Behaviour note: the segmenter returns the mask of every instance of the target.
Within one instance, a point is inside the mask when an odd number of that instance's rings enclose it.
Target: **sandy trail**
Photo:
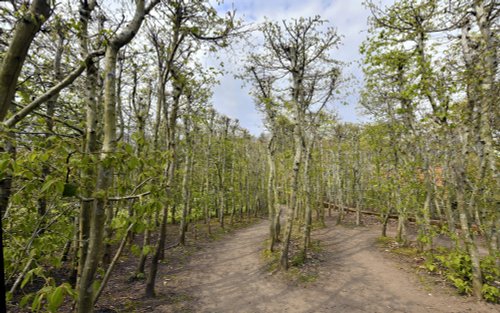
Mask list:
[[[182,286],[180,292],[191,296],[188,312],[208,312],[212,313],[233,312],[312,312],[444,312],[499,312],[500,306],[490,305],[483,303],[475,303],[471,299],[450,294],[449,290],[442,290],[438,287],[424,288],[415,274],[404,270],[395,262],[383,256],[375,245],[376,239],[379,234],[378,229],[370,227],[348,228],[334,225],[333,220],[329,219],[327,228],[316,232],[313,237],[320,240],[326,252],[325,260],[321,264],[320,276],[316,282],[301,286],[293,285],[267,272],[260,256],[260,252],[268,231],[267,222],[263,222],[238,231],[221,241],[211,243],[193,255],[190,262],[175,275],[180,279],[177,286]],[[155,312],[179,312],[170,305],[162,305],[155,308]]]

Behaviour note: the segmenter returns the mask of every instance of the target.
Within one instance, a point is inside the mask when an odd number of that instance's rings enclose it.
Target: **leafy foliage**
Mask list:
[[[461,250],[453,250],[448,252],[439,254],[433,256],[431,255],[425,265],[428,270],[432,272],[436,272],[439,269],[443,271],[447,278],[457,289],[460,293],[470,295],[472,291],[472,265],[470,257],[467,253]],[[497,266],[493,257],[488,256],[481,259],[481,263],[480,264],[483,275],[483,287],[482,292],[485,299],[490,302],[496,303],[500,303],[500,270]]]

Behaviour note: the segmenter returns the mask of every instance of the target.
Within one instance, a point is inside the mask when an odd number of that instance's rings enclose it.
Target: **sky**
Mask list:
[[[236,11],[237,17],[243,18],[246,23],[258,23],[263,21],[266,17],[271,20],[280,21],[286,19],[319,15],[324,19],[328,20],[330,25],[336,28],[339,34],[343,35],[342,44],[333,54],[336,59],[350,63],[344,70],[344,75],[355,77],[355,86],[350,88],[353,93],[348,96],[344,97],[344,101],[336,100],[331,105],[338,114],[341,120],[351,122],[360,122],[367,121],[368,117],[362,116],[357,108],[359,89],[363,80],[361,68],[357,62],[362,58],[359,52],[359,47],[367,35],[367,19],[371,12],[362,5],[362,0],[238,0],[230,1],[226,0],[217,9],[222,13],[234,7]],[[249,94],[249,88],[243,85],[242,81],[234,78],[234,74],[243,64],[243,55],[234,57],[235,52],[227,51],[221,53],[231,54],[232,58],[221,55],[220,60],[224,60],[224,68],[229,72],[220,78],[220,84],[214,89],[213,103],[218,112],[240,120],[240,125],[249,130],[252,134],[257,135],[264,131],[261,114],[256,110],[254,101]]]

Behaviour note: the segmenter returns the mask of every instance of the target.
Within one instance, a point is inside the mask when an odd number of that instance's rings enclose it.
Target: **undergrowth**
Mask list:
[[[470,257],[465,251],[457,249],[451,250],[440,249],[438,252],[426,254],[426,260],[424,264],[425,268],[430,272],[444,275],[457,289],[462,294],[472,295],[472,263]],[[500,303],[500,271],[495,262],[495,258],[491,256],[486,256],[481,258],[480,265],[483,278],[482,295],[486,301],[494,303]]]
[[[319,261],[319,254],[323,251],[320,240],[312,240],[305,256],[302,251],[302,244],[303,240],[302,235],[299,231],[293,231],[291,240],[289,254],[289,267],[287,271],[283,273],[283,277],[288,280],[296,283],[305,284],[315,282],[319,276],[319,269],[318,265]],[[279,272],[280,266],[280,244],[276,245],[274,251],[269,251],[269,238],[263,242],[264,248],[261,253],[262,258],[266,265],[267,272],[274,273]],[[318,224],[315,228],[317,229],[323,227]]]
[[[395,242],[392,238],[386,237],[379,237],[376,241],[390,252],[417,260],[424,260],[420,267],[425,269],[431,274],[438,275],[444,278],[454,286],[460,294],[468,295],[472,295],[472,263],[470,257],[465,250],[457,249],[449,249],[441,247],[427,252],[419,252],[415,247],[409,246],[401,246]],[[491,256],[486,256],[481,258],[480,263],[483,280],[482,295],[485,300],[492,303],[500,303],[500,271],[495,262],[495,258]]]

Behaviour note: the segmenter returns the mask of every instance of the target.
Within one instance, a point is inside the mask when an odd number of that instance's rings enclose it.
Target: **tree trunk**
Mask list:
[[[480,265],[480,259],[478,250],[474,240],[474,238],[469,225],[469,218],[465,202],[464,168],[458,163],[456,170],[456,174],[457,178],[456,182],[457,188],[456,195],[457,199],[457,209],[459,213],[461,229],[463,238],[467,251],[470,256],[472,264],[472,283],[473,295],[480,300],[482,299],[482,275]],[[461,160],[456,162],[461,163]]]
[[[150,225],[152,221],[151,222],[151,217],[148,213],[148,216],[146,217],[147,225],[144,234],[143,242],[141,252],[137,269],[136,274],[144,275],[145,271],[145,266],[147,258],[147,255],[144,250],[149,245],[151,240],[151,236]]]
[[[98,289],[94,297],[94,305],[98,300],[103,291],[106,286],[112,272],[119,258],[120,257],[127,242],[127,239],[135,223],[131,223],[127,229],[124,236],[121,241],[119,246],[115,254],[115,255],[111,261],[108,268]]]
[[[204,185],[205,187],[204,210],[205,218],[207,226],[207,234],[210,235],[211,233],[211,223],[210,200],[210,191],[211,189],[210,178],[211,151],[212,147],[213,127],[215,112],[211,110],[209,120],[209,131],[208,135],[207,146],[205,154],[206,160],[205,167],[205,181]]]
[[[422,209],[422,218],[421,222],[419,226],[419,247],[420,251],[426,251],[432,249],[433,241],[432,235],[430,231],[431,210],[432,200],[434,192],[433,191],[430,173],[430,167],[428,157],[428,151],[426,151],[426,156],[424,156],[425,161],[424,176],[424,183],[426,195],[423,208]]]
[[[190,175],[192,159],[190,128],[190,117],[186,115],[184,119],[184,126],[185,130],[184,134],[186,145],[185,157],[183,178],[182,183],[183,207],[180,228],[179,242],[181,245],[185,245],[185,241],[186,233],[188,225],[188,215],[190,208]]]
[[[226,188],[225,184],[226,166],[226,148],[229,125],[230,119],[226,117],[224,121],[225,125],[222,141],[222,145],[221,158],[222,158],[219,170],[219,199],[218,210],[219,208],[218,214],[220,227],[224,229],[224,217],[226,206],[226,191],[225,193]]]
[[[85,86],[86,124],[85,136],[83,144],[83,149],[85,152],[85,166],[82,172],[83,190],[84,197],[91,198],[93,191],[96,171],[95,164],[95,156],[98,151],[97,140],[97,124],[98,120],[97,109],[98,67],[94,62],[90,62],[86,69]],[[80,206],[79,227],[79,254],[77,284],[81,276],[86,259],[90,234],[90,225],[93,203],[88,201],[82,201]],[[88,55],[89,50],[88,35],[88,25],[91,13],[95,6],[95,1],[93,2],[81,2],[80,9],[80,16],[81,32],[79,37],[81,53],[82,57]]]
[[[29,50],[31,44],[36,35],[40,30],[45,21],[50,17],[52,10],[50,5],[50,1],[44,0],[33,0],[27,13],[20,18],[20,20],[16,25],[10,44],[3,58],[2,64],[0,68],[0,122],[4,121],[8,111],[14,98],[17,86],[17,82]]]
[[[82,272],[79,290],[78,313],[93,312],[93,294],[92,285],[97,268],[100,253],[102,248],[104,224],[106,219],[106,212],[105,210],[107,201],[105,195],[108,189],[112,185],[113,167],[110,161],[111,155],[116,150],[116,134],[115,81],[114,77],[118,51],[115,47],[109,46],[106,52],[106,57],[105,74],[106,72],[105,89],[104,118],[104,138],[101,157],[101,163],[98,169],[98,177],[96,189],[99,195],[93,204],[93,212],[90,225],[90,234],[88,252]]]
[[[304,261],[307,255],[307,249],[309,248],[311,241],[312,215],[311,201],[312,197],[310,177],[310,163],[312,159],[312,150],[315,138],[313,137],[308,144],[304,145],[305,146],[304,157],[303,180],[304,187],[305,193],[305,210],[304,231],[303,238],[304,236],[303,248],[302,252]]]
[[[166,231],[168,215],[168,207],[170,203],[172,207],[175,207],[173,191],[173,187],[175,175],[177,154],[176,147],[177,136],[176,135],[178,113],[180,102],[180,98],[183,91],[184,85],[179,79],[176,69],[173,73],[174,80],[173,83],[173,101],[170,116],[167,108],[164,111],[165,116],[169,118],[168,121],[167,133],[168,143],[168,150],[171,154],[167,160],[164,175],[166,178],[166,194],[169,201],[164,205],[162,221],[160,227],[160,231],[159,238],[155,247],[155,252],[151,261],[151,268],[147,280],[145,292],[146,297],[155,297],[155,284],[158,266],[158,262],[162,259],[166,240]]]
[[[159,237],[157,241],[154,254],[152,258],[150,270],[149,274],[147,278],[146,286],[145,291],[145,295],[150,298],[155,296],[155,285],[156,277],[158,269],[158,264],[160,260],[161,253],[164,248],[166,239],[166,235],[168,208],[167,206],[164,206],[162,219],[160,227],[160,232]]]
[[[287,216],[282,248],[280,258],[280,265],[282,269],[287,270],[288,268],[288,256],[293,225],[294,213],[297,208],[297,199],[299,188],[299,178],[301,165],[302,153],[303,149],[301,135],[301,126],[299,125],[300,121],[297,121],[294,130],[294,135],[295,151],[293,163],[292,188],[290,199],[290,205],[287,209]]]
[[[106,49],[105,59],[104,84],[104,124],[103,131],[104,135],[101,153],[101,161],[98,167],[98,171],[94,204],[90,226],[90,234],[88,251],[79,285],[78,313],[92,313],[94,309],[94,300],[93,283],[101,251],[104,234],[104,225],[106,216],[107,194],[112,185],[114,161],[113,159],[117,144],[116,140],[116,76],[117,56],[120,48],[129,43],[137,33],[144,19],[146,13],[154,7],[159,1],[153,0],[146,9],[144,0],[138,0],[136,3],[136,10],[133,19],[125,27],[122,31],[111,38]]]
[[[268,210],[270,225],[270,237],[269,250],[274,252],[274,246],[276,242],[277,237],[276,230],[276,203],[277,199],[276,184],[276,172],[275,159],[274,135],[271,134],[271,137],[267,146],[267,158],[269,170],[268,173],[267,196],[267,200]]]
[[[106,218],[106,209],[107,203],[106,194],[108,190],[112,185],[113,169],[112,155],[116,148],[116,129],[115,74],[118,50],[112,46],[109,46],[106,51],[105,78],[104,125],[104,137],[101,156],[101,162],[98,168],[98,175],[96,189],[96,199],[93,203],[93,210],[90,225],[90,233],[88,250],[82,272],[79,289],[78,312],[81,313],[93,312],[93,297],[94,299],[92,284],[94,280],[94,276],[97,270],[100,254],[102,250],[104,235],[104,226]]]
[[[387,227],[390,216],[390,209],[384,217],[383,215],[382,230],[381,236],[383,237],[387,237]]]
[[[28,11],[16,25],[11,41],[3,57],[3,61],[0,68],[0,122],[4,121],[14,99],[18,80],[32,41],[40,29],[42,25],[51,15],[51,8],[48,0],[33,0]],[[12,179],[11,175],[5,175],[0,181],[0,217],[5,212],[8,206],[11,193]],[[15,149],[13,144],[7,139],[0,144],[0,153],[5,152],[13,156],[15,155]],[[3,248],[0,252],[0,281],[5,282]],[[5,293],[0,296],[0,310],[6,310]],[[0,220],[0,240],[3,240],[3,227]]]
[[[474,8],[475,14],[481,35],[480,37],[481,49],[481,76],[485,78],[482,81],[481,90],[480,121],[479,133],[481,148],[481,158],[484,158],[482,172],[486,171],[486,165],[489,164],[493,177],[496,181],[497,187],[500,186],[500,178],[497,167],[497,160],[494,147],[493,135],[491,121],[493,121],[494,111],[497,106],[498,90],[496,78],[498,65],[497,53],[498,49],[498,41],[495,35],[494,27],[496,16],[493,11],[498,9],[492,4],[488,4],[488,2],[483,0],[474,0]],[[472,65],[477,67],[477,64]]]

